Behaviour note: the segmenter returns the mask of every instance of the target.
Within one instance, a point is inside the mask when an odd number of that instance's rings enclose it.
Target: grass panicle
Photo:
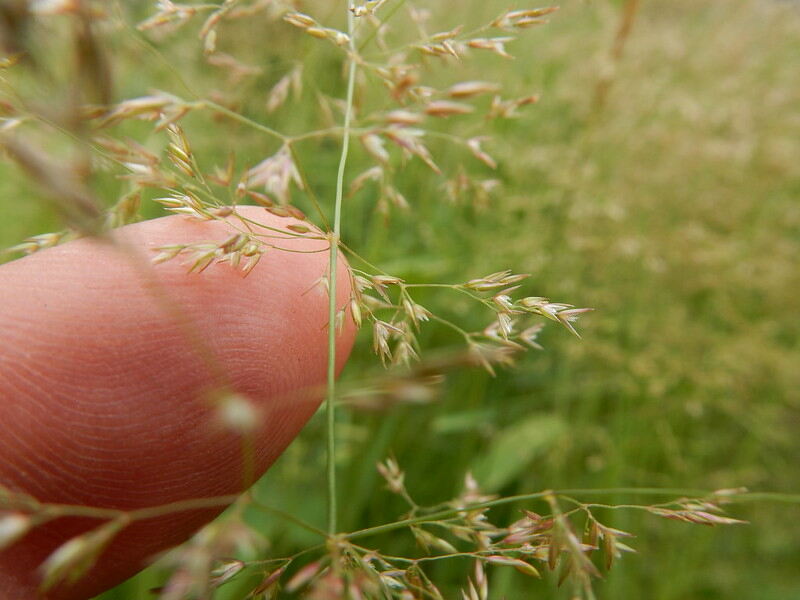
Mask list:
[[[159,1],[147,7],[118,2],[35,2],[0,26],[0,146],[18,182],[27,177],[59,218],[57,232],[18,236],[6,255],[31,254],[80,237],[104,236],[109,229],[164,213],[201,221],[226,221],[234,231],[225,239],[166,244],[152,250],[151,263],[180,262],[190,274],[227,267],[245,277],[296,238],[328,241],[329,267],[319,280],[328,296],[328,354],[324,417],[311,435],[325,435],[325,456],[306,445],[303,460],[287,451],[285,478],[305,489],[325,471],[328,522],[320,528],[299,502],[290,513],[264,500],[269,483],[254,484],[254,439],[262,414],[249,398],[231,389],[218,365],[208,364],[220,386],[211,396],[218,424],[241,437],[243,493],[126,511],[49,503],[0,486],[0,550],[9,548],[57,517],[94,517],[95,527],[57,547],[41,566],[43,591],[86,577],[116,535],[136,521],[192,510],[233,505],[227,514],[163,557],[149,587],[162,600],[213,598],[421,599],[513,597],[542,577],[568,589],[573,598],[611,597],[617,579],[605,575],[648,540],[633,536],[635,514],[712,528],[747,522],[726,512],[736,503],[800,502],[793,494],[740,490],[673,489],[654,463],[673,474],[689,473],[684,445],[703,419],[720,419],[776,448],[790,448],[777,424],[789,403],[769,402],[752,417],[726,402],[729,377],[771,399],[792,378],[787,341],[798,332],[756,313],[763,304],[789,314],[780,293],[796,279],[780,260],[747,261],[742,240],[724,236],[733,219],[765,219],[776,232],[797,224],[796,211],[787,207],[781,222],[740,202],[724,214],[700,193],[690,219],[674,218],[654,201],[643,210],[634,197],[683,186],[685,164],[710,165],[718,171],[690,170],[699,190],[713,189],[715,175],[733,190],[753,163],[777,178],[798,175],[790,140],[773,124],[770,140],[746,129],[773,111],[789,114],[790,94],[777,86],[758,107],[720,92],[719,111],[676,89],[672,74],[634,81],[626,57],[638,55],[661,65],[692,59],[705,42],[688,51],[674,38],[637,40],[642,2],[586,8],[605,22],[611,45],[590,48],[585,34],[573,45],[558,6],[500,8],[493,2],[454,14],[445,3],[378,0],[344,3],[226,0],[208,3]],[[351,319],[384,367],[336,381],[337,334],[344,319]],[[696,328],[699,315],[714,323],[715,356],[707,374],[687,371],[674,347],[677,339],[701,363],[682,330]],[[643,483],[642,487],[556,488],[564,464],[576,465],[574,480],[594,482],[618,453],[618,479]],[[634,424],[608,416],[635,411],[642,396],[678,398],[683,433],[650,402]],[[632,173],[629,188],[615,188],[613,151],[630,163],[647,162],[652,182]],[[731,293],[715,296],[712,281],[686,282],[685,270],[699,267],[731,276]],[[631,452],[640,420],[665,450],[657,457]],[[557,345],[550,328],[581,337],[576,323],[586,318],[598,343]],[[554,378],[552,415],[531,414],[524,406]],[[292,220],[282,227],[269,227],[237,210],[244,203]],[[661,245],[629,226],[644,211],[660,222]],[[529,74],[539,47],[561,66],[556,75]],[[796,245],[753,233],[770,256],[789,256]],[[340,254],[348,258],[350,298],[338,303]],[[617,293],[604,282],[633,272],[646,282]],[[674,121],[704,133],[696,144],[669,136]],[[68,78],[50,72],[65,50],[77,57]],[[771,350],[763,361],[737,331],[753,322],[749,335]],[[637,98],[635,132],[616,95]],[[693,310],[663,304],[666,295],[686,292]],[[425,477],[439,456],[460,466]],[[551,87],[570,102],[562,115],[548,97]],[[724,30],[736,52],[748,55],[736,30]],[[736,476],[720,466],[714,480],[737,486]],[[636,305],[638,320],[627,330],[623,307]],[[657,163],[647,158],[650,147],[672,149]],[[403,459],[393,456],[393,439],[406,440]],[[447,393],[459,400],[455,414],[445,414]],[[467,431],[472,435],[459,450],[451,440]],[[752,190],[773,193],[764,175]],[[717,451],[697,442],[692,451],[707,456]],[[684,401],[700,388],[712,399]],[[146,82],[134,81],[144,55]],[[586,66],[585,56],[602,56],[604,64]],[[688,258],[675,255],[687,243],[694,251]],[[605,311],[581,307],[586,297]]]

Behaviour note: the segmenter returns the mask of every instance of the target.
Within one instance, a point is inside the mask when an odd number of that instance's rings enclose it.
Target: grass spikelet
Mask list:
[[[41,566],[42,579],[41,590],[46,591],[60,584],[71,584],[76,582],[89,571],[107,546],[116,535],[129,524],[130,519],[124,516],[107,523],[83,535],[75,537],[64,543],[49,556]]]

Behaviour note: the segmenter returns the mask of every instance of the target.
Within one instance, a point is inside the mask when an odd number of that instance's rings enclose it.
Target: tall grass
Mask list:
[[[478,369],[449,369],[445,380],[394,373],[387,379],[363,339],[340,385],[344,402],[358,408],[339,411],[338,446],[339,532],[395,521],[407,509],[402,500],[384,491],[374,465],[391,454],[406,472],[406,486],[419,504],[436,504],[459,493],[465,472],[471,471],[485,492],[511,496],[549,488],[584,488],[607,491],[598,501],[617,505],[654,501],[616,488],[651,487],[707,490],[737,486],[782,493],[800,488],[795,430],[798,414],[798,278],[800,151],[794,49],[800,39],[800,17],[792,6],[759,2],[644,2],[619,57],[613,51],[622,16],[621,3],[567,3],[554,21],[515,43],[517,60],[498,70],[496,57],[477,57],[454,73],[432,60],[425,74],[441,88],[460,80],[500,79],[506,96],[542,95],[519,119],[492,120],[490,150],[500,168],[470,167],[479,177],[501,179],[501,189],[471,188],[454,200],[423,164],[410,162],[395,182],[414,210],[376,211],[377,192],[369,188],[347,199],[341,239],[372,262],[404,280],[459,282],[506,267],[534,275],[525,289],[597,307],[581,344],[546,328],[538,339],[545,349],[495,378]],[[789,526],[798,516],[798,506],[757,502],[736,510],[753,525],[734,529],[686,528],[629,512],[598,508],[605,524],[636,533],[637,556],[627,555],[595,590],[601,598],[787,598],[800,591],[800,577],[794,567],[800,548]],[[303,520],[323,526],[324,419],[318,419],[256,487],[255,495]],[[263,83],[271,85],[302,55],[305,76],[332,96],[343,97],[339,61],[322,45],[275,28],[274,47],[231,47],[257,65],[269,65]],[[181,59],[197,41],[181,35],[156,44],[165,61],[145,65],[121,60],[118,79],[124,98],[142,94],[136,79],[144,68],[153,87],[184,95],[169,63],[205,97],[219,81],[202,63]],[[0,206],[20,218],[3,221],[0,232],[5,246],[59,226],[48,211],[15,200],[31,194],[26,183],[4,164]],[[316,165],[305,174],[321,198],[333,198],[340,145],[311,141],[296,147],[298,162]],[[465,299],[421,287],[414,300],[468,330],[484,328],[487,319]],[[534,581],[505,568],[492,572],[489,597],[565,597],[552,580]],[[271,556],[286,556],[319,541],[290,523],[253,514],[250,521],[272,540]],[[321,119],[316,97],[309,93],[274,117],[284,131],[302,132]],[[430,361],[453,362],[446,349],[461,345],[457,332],[434,326],[419,331],[419,346],[441,349]],[[433,18],[444,30],[468,18],[476,26],[507,6],[476,1],[455,20],[440,6]],[[264,134],[242,125],[231,142],[243,162],[257,163]],[[434,564],[430,573],[450,598],[462,584],[466,563]],[[139,598],[162,577],[156,569],[108,594],[107,598]],[[392,532],[373,540],[386,553],[414,554],[413,538]],[[443,171],[456,173],[463,159],[443,140],[430,146]],[[195,152],[221,163],[227,151],[215,138],[192,134]],[[134,34],[118,38],[120,57],[144,51]],[[492,520],[515,521],[524,503],[494,509]],[[119,196],[119,183],[102,177],[96,186],[101,197]],[[238,24],[239,40],[256,33],[256,25]],[[263,101],[254,94],[243,94],[245,110]],[[251,581],[218,596],[239,598]],[[370,163],[357,149],[353,169]],[[198,118],[189,114],[183,125],[189,132]],[[362,103],[373,94],[359,82]],[[130,134],[143,133],[134,122]]]

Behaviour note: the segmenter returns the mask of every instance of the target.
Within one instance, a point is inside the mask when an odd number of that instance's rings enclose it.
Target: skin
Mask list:
[[[317,281],[327,271],[327,242],[319,240],[279,240],[280,245],[300,252],[269,251],[246,279],[228,264],[214,264],[202,273],[187,274],[182,258],[151,266],[152,249],[162,245],[227,239],[233,231],[229,224],[168,217],[121,228],[113,233],[114,243],[93,239],[79,240],[0,266],[0,485],[31,495],[42,502],[131,510],[184,500],[239,493],[245,486],[241,436],[222,425],[212,396],[223,387],[245,395],[258,407],[259,417],[253,437],[255,473],[262,474],[294,438],[319,405],[326,376],[328,297]],[[195,509],[131,523],[114,540],[90,574],[73,586],[61,586],[44,595],[37,591],[40,563],[61,543],[104,522],[99,519],[64,517],[49,521],[0,554],[0,600],[76,600],[89,598],[133,575],[157,553],[182,542],[224,508]],[[353,342],[354,328],[348,318],[337,340],[337,370],[343,366]],[[276,228],[291,223],[254,207],[241,207],[240,213]],[[340,257],[338,305],[345,306],[350,293],[345,261]]]

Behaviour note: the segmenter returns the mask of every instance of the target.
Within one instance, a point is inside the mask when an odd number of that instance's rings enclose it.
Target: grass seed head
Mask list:
[[[261,424],[261,415],[259,411],[252,401],[239,394],[230,394],[216,401],[217,415],[221,424],[230,431],[239,435],[251,434]]]
[[[393,125],[406,126],[412,126],[420,124],[424,120],[424,116],[418,113],[405,110],[399,109],[388,112],[384,117],[385,122]]]
[[[41,590],[46,591],[62,583],[71,584],[77,581],[93,567],[102,552],[111,541],[130,521],[129,517],[121,516],[87,533],[74,537],[63,544],[50,554],[40,567],[42,577]]]
[[[450,101],[440,100],[429,103],[425,108],[425,113],[431,116],[444,118],[456,115],[461,115],[468,114],[474,111],[474,107],[466,104]]]
[[[305,29],[316,26],[317,22],[311,17],[303,13],[295,12],[291,12],[283,16],[284,21],[299,28]]]
[[[0,513],[0,551],[4,550],[23,538],[34,526],[34,522],[31,516],[26,514],[15,512],[9,512],[5,513]]]
[[[448,89],[447,93],[450,97],[460,99],[469,98],[480,95],[490,93],[495,93],[499,91],[501,87],[497,84],[483,81],[466,81],[455,84]]]
[[[360,138],[361,141],[368,153],[379,162],[385,165],[389,163],[390,155],[386,149],[384,140],[378,134],[366,134]]]
[[[467,141],[467,146],[475,157],[493,170],[497,168],[497,162],[481,148],[481,144],[486,138],[478,138],[472,138]]]
[[[246,187],[263,186],[266,192],[277,199],[283,205],[288,205],[290,201],[290,189],[292,182],[300,189],[304,189],[303,181],[296,166],[290,148],[285,144],[273,155],[268,157],[246,172]]]
[[[514,57],[506,51],[505,44],[515,40],[514,37],[505,36],[507,37],[483,38],[475,38],[467,41],[467,46],[471,48],[491,51],[501,57],[510,59]]]

